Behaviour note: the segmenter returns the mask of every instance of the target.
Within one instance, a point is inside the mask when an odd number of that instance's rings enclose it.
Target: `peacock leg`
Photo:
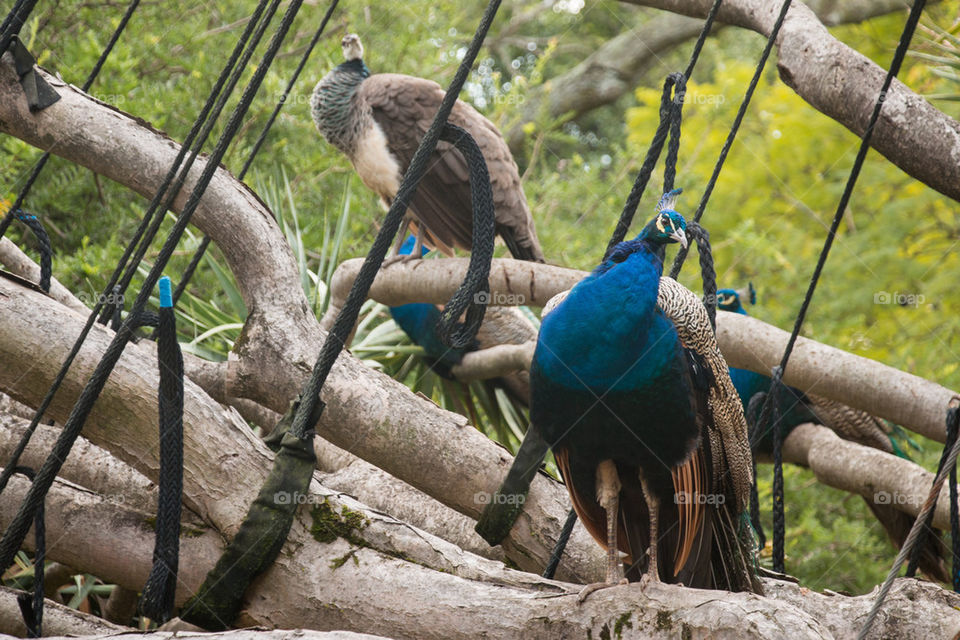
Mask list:
[[[605,511],[607,522],[607,559],[606,578],[605,582],[589,584],[582,589],[578,596],[578,601],[582,602],[593,592],[601,589],[628,583],[626,579],[622,577],[617,539],[617,522],[619,506],[619,495],[621,487],[615,463],[609,459],[601,462],[598,466],[596,472],[596,484],[597,500]]]
[[[650,532],[649,560],[647,570],[642,579],[643,584],[660,581],[657,562],[658,522],[659,499],[650,488],[646,480],[641,473],[640,479],[643,492],[649,512]]]
[[[406,261],[412,257],[420,257],[420,247],[422,246],[419,231],[417,235],[417,246],[412,254],[408,255],[401,255],[400,250],[405,241],[411,221],[409,215],[405,215],[397,234],[395,243],[390,252],[383,262],[381,268],[387,267],[397,262]]]

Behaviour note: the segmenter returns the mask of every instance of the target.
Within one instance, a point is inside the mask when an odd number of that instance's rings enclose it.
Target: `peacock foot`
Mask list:
[[[628,584],[628,580],[622,577],[619,581],[592,583],[584,586],[579,593],[577,599],[578,603],[582,603],[589,595],[599,590]]]

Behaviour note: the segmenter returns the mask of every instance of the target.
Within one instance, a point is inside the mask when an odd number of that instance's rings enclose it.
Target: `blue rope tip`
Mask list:
[[[173,307],[172,291],[171,280],[167,275],[160,278],[158,284],[159,288],[160,308],[169,308]]]

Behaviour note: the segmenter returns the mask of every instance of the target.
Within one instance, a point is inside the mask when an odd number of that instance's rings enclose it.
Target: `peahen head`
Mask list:
[[[358,34],[348,34],[343,37],[341,43],[345,61],[359,60],[363,58],[364,49]]]
[[[742,303],[742,298],[745,297],[751,305],[756,304],[756,292],[751,281],[747,288],[738,290],[734,289],[719,289],[717,292],[717,307],[722,310],[748,315]]]

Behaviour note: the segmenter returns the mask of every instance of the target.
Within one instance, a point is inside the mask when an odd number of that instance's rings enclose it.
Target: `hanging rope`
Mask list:
[[[575,510],[571,509],[567,517],[552,553],[541,576],[548,579],[553,579],[557,569],[563,553],[571,535],[577,519],[577,514]]]
[[[34,519],[34,580],[32,593],[20,593],[17,597],[18,606],[27,631],[27,638],[37,638],[42,637],[42,624],[44,605],[44,577],[46,543],[45,536],[45,517],[44,506],[42,501]],[[17,466],[13,471],[25,476],[32,481],[36,474],[31,468],[24,466]]]
[[[500,0],[490,0],[473,38],[430,127],[424,135],[410,164],[404,175],[395,197],[373,244],[323,346],[312,373],[301,393],[301,405],[290,430],[298,438],[305,439],[314,435],[314,426],[323,409],[319,394],[328,375],[356,322],[361,306],[397,231],[417,186],[428,168],[428,161],[443,133],[444,127],[500,5]],[[475,266],[475,254],[484,247],[478,242],[485,242],[480,236],[481,229],[474,228],[470,266]],[[471,198],[475,192],[473,169],[471,165]],[[476,219],[478,202],[474,201],[474,216]],[[466,288],[466,280],[457,293]],[[489,271],[489,258],[485,267]],[[470,306],[474,301],[466,301]]]
[[[937,474],[929,493],[874,602],[865,622],[858,635],[856,640],[864,640],[867,636],[886,597],[903,564],[914,548],[924,528],[924,524],[932,514],[937,498],[948,475],[948,469],[955,469],[958,453],[960,453],[960,437],[951,446],[944,466]],[[960,409],[952,405],[947,412],[947,430],[952,429],[956,431],[960,422]],[[954,555],[954,583],[956,583],[956,577],[957,559]],[[917,4],[922,4],[924,0],[917,0]],[[956,406],[956,399],[950,403]]]
[[[155,224],[150,225],[151,220],[167,193],[173,188],[172,193],[179,193],[188,171],[199,154],[212,128],[203,126],[210,118],[216,118],[220,111],[212,115],[221,91],[232,92],[235,82],[224,89],[239,58],[267,4],[267,0],[261,0],[250,19],[209,95],[205,104],[189,132],[171,166],[150,203],[144,216],[92,310],[64,362],[36,411],[30,424],[18,443],[9,463],[0,474],[0,493],[4,490],[12,473],[11,467],[16,466],[38,425],[60,387],[88,335],[100,312],[110,305],[105,321],[114,315],[116,305],[123,306],[123,297],[117,283],[128,261],[135,252],[134,263],[139,263],[159,230],[162,215],[154,218]],[[174,182],[179,170],[181,177]]]
[[[37,3],[37,0],[18,0],[0,25],[0,55],[8,49],[13,38],[18,35],[33,9]]]
[[[926,0],[915,0],[902,32],[898,45],[866,126],[859,149],[834,216],[782,358],[779,365],[773,369],[772,382],[764,404],[762,419],[771,415],[769,407],[779,396],[782,384],[782,377],[797,339],[837,231],[869,149],[869,143],[892,81],[899,71],[920,17]],[[774,456],[773,509],[774,521],[773,564],[775,572],[784,573],[784,533],[782,451],[782,426],[778,410],[773,414]]]
[[[52,268],[52,248],[48,234],[36,215],[24,212],[21,210],[14,213],[14,218],[20,221],[28,227],[33,233],[37,241],[40,254],[40,274],[39,287],[44,292],[48,294],[51,286]]]
[[[340,0],[333,0],[305,51],[297,67],[291,76],[278,102],[263,128],[237,177],[237,181],[242,181],[261,147],[301,73],[326,27]],[[173,294],[173,303],[175,307],[199,265],[211,242],[210,237],[205,235],[184,272]]]
[[[240,77],[248,65],[250,59],[279,7],[280,0],[271,0],[258,24],[253,28],[253,18],[247,26],[253,30],[246,48],[240,54],[225,83],[225,88],[218,97],[198,136],[199,140],[205,140],[209,135]],[[150,229],[151,235],[157,233],[164,217],[164,212],[173,208],[174,202],[197,155],[192,154],[173,186],[168,191],[162,205],[157,208],[151,207],[149,215],[154,216]],[[122,297],[136,273],[139,265],[149,246],[149,242],[143,241],[133,260],[128,263],[125,271],[119,282],[119,291]],[[99,321],[104,324],[109,320],[109,310],[103,310]],[[198,142],[197,151],[202,147],[203,142]]]
[[[704,213],[707,204],[717,182],[727,156],[732,146],[758,83],[791,4],[791,0],[784,0],[781,6],[780,12],[767,40],[766,44],[757,65],[753,76],[744,95],[733,123],[716,162],[713,171],[693,217],[693,222],[699,223]],[[681,247],[675,258],[670,274],[670,278],[677,279],[689,250]]]
[[[132,0],[127,10],[93,68],[88,75],[81,88],[82,92],[87,92],[99,73],[141,0]],[[48,150],[41,155],[20,191],[15,201],[0,223],[0,239],[4,236],[13,219],[13,213],[19,210],[49,158],[52,151]],[[16,26],[17,33],[36,1],[28,1],[19,4],[29,5],[25,13],[15,7],[10,16],[17,14],[22,17],[20,25]],[[0,42],[0,54],[7,49],[9,41],[5,39]],[[16,23],[16,19],[12,19],[11,23]],[[55,144],[50,148],[55,148]]]
[[[908,567],[905,574],[906,577],[914,577],[918,569],[923,548],[929,543],[930,537],[936,535],[933,530],[933,513],[932,511],[924,522],[918,543],[909,557]],[[957,423],[948,416],[946,427],[946,437],[937,469],[936,475],[941,474],[946,466],[946,462],[950,451],[957,437]],[[956,576],[957,546],[960,542],[960,535],[953,523],[956,506],[956,498],[954,494],[956,490],[955,469],[950,469],[952,486],[951,491],[950,515],[951,519],[951,537],[954,554],[954,576]],[[934,498],[934,506],[935,508],[939,496]],[[953,578],[954,586],[956,591],[956,577]]]
[[[159,490],[153,564],[140,601],[140,609],[143,615],[162,624],[173,616],[179,553],[179,541],[182,506],[183,462],[183,423],[184,375],[182,354],[177,338],[170,278],[164,276],[159,281],[159,311],[156,324],[159,377],[158,407],[159,413],[159,447],[160,467],[158,481]]]
[[[291,0],[279,26],[224,129],[204,169],[151,268],[133,305],[130,316],[124,321],[80,395],[64,426],[51,454],[43,464],[23,503],[0,541],[0,567],[9,567],[29,528],[30,520],[46,494],[78,435],[92,407],[131,336],[136,316],[143,310],[160,275],[173,253],[201,198],[242,121],[301,5],[303,0]]]

